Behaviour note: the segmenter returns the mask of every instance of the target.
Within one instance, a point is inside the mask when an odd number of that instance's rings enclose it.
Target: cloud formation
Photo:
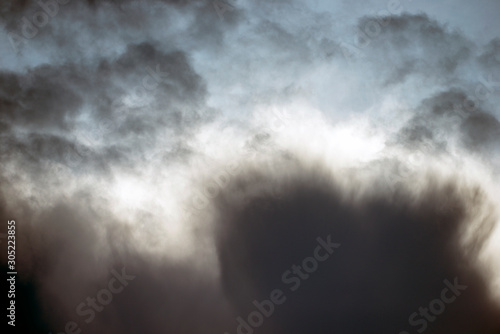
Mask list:
[[[6,49],[0,68],[0,219],[17,221],[17,326],[35,333],[64,332],[121,333],[317,333],[325,331],[387,333],[500,333],[499,201],[499,37],[484,43],[469,34],[470,26],[451,27],[443,18],[425,13],[432,8],[425,2],[416,12],[377,1],[364,8],[341,6],[334,11],[325,10],[323,2],[243,1],[5,1],[0,16]],[[123,290],[105,297],[115,278],[122,282]],[[435,313],[438,299],[447,310]],[[6,271],[7,258],[2,251],[2,266]],[[340,243],[334,251],[323,244]],[[328,253],[328,260],[317,260]]]

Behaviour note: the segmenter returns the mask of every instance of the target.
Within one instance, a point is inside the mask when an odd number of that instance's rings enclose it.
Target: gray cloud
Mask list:
[[[474,152],[481,152],[488,155],[495,154],[500,140],[499,121],[495,116],[481,108],[480,102],[471,98],[461,90],[454,89],[442,92],[422,101],[419,112],[404,126],[396,140],[397,143],[402,143],[413,149],[423,150],[431,148],[431,150],[449,150],[449,141],[460,140],[464,147]]]
[[[11,55],[3,62],[0,77],[0,218],[17,223],[18,326],[29,332],[60,332],[73,320],[84,333],[237,333],[238,321],[255,311],[254,300],[269,299],[272,289],[281,289],[288,299],[254,333],[387,332],[417,332],[407,318],[441,294],[444,280],[458,280],[469,288],[434,321],[429,321],[427,332],[500,334],[499,309],[491,289],[499,274],[481,260],[492,253],[489,242],[498,223],[497,176],[500,133],[498,98],[498,37],[483,45],[466,24],[458,29],[425,12],[428,7],[389,16],[376,1],[365,6],[339,6],[338,13],[321,11],[323,4],[276,1],[104,1],[92,0],[59,4],[53,17],[34,1],[5,1],[0,16]],[[293,292],[281,275],[310,255],[320,237],[330,237],[343,245]],[[136,278],[88,323],[75,309],[89,297],[96,296],[122,267]],[[479,165],[484,176],[467,169],[468,163]],[[414,165],[414,154],[422,154],[425,163]],[[48,21],[42,25],[33,22],[44,14]],[[1,264],[6,269],[7,258],[2,251]]]
[[[417,75],[435,80],[444,83],[450,83],[455,78],[460,67],[471,58],[474,45],[458,31],[452,30],[423,14],[414,15],[406,13],[398,16],[377,17],[371,16],[361,18],[357,26],[356,39],[356,47],[361,48],[362,53],[366,55],[369,62],[384,62],[376,65],[387,68],[385,84],[399,84],[407,80],[411,76]]]
[[[205,105],[206,88],[203,80],[192,68],[186,55],[180,51],[164,53],[148,42],[137,45],[130,45],[124,53],[112,61],[102,59],[95,66],[71,63],[60,65],[45,65],[32,68],[23,74],[7,73],[1,75],[2,83],[1,88],[3,103],[1,114],[2,123],[6,130],[20,130],[29,136],[6,133],[2,150],[6,157],[25,157],[25,163],[39,165],[44,159],[72,167],[85,165],[95,171],[106,169],[107,161],[122,162],[136,158],[130,155],[132,147],[147,152],[156,141],[157,132],[161,129],[172,128],[174,142],[183,136],[186,129],[191,128],[211,117]],[[88,121],[77,121],[84,114]]]
[[[293,179],[287,179],[274,174],[249,171],[241,176],[218,200],[218,252],[221,263],[222,280],[228,296],[244,318],[254,310],[251,300],[269,299],[269,293],[276,288],[282,289],[289,300],[276,308],[276,314],[266,320],[261,332],[321,333],[328,329],[351,333],[365,331],[377,333],[392,332],[409,328],[408,316],[439,292],[444,277],[458,277],[470,287],[466,296],[443,316],[430,325],[432,329],[444,333],[488,332],[500,329],[497,317],[499,310],[486,300],[487,291],[482,275],[469,264],[471,253],[465,253],[460,249],[458,240],[463,224],[470,224],[468,210],[474,211],[468,198],[478,196],[477,205],[485,205],[477,193],[478,189],[462,189],[452,181],[428,187],[416,200],[405,186],[396,188],[397,197],[393,197],[383,189],[371,188],[360,199],[343,190],[337,180],[345,177],[341,173],[332,176],[320,169],[308,170],[300,165],[292,168]],[[300,261],[314,248],[316,238],[329,236],[342,245],[327,262],[321,263],[317,274],[298,273],[282,278],[283,272],[293,264],[300,265]],[[481,221],[482,228],[489,230],[496,219],[490,216],[491,220]],[[297,284],[298,275],[310,276]],[[480,248],[483,241],[479,238],[476,245]],[[278,198],[272,194],[276,190],[281,194]],[[296,166],[288,160],[287,166]]]

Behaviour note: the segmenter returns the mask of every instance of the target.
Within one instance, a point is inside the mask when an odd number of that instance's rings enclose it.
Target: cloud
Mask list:
[[[221,264],[222,278],[226,293],[244,318],[254,310],[251,300],[269,299],[269,293],[274,289],[282,289],[288,299],[264,325],[261,332],[278,331],[297,333],[307,332],[319,333],[329,328],[350,332],[370,331],[375,333],[392,332],[409,328],[408,317],[416,309],[432,299],[438,293],[444,277],[458,277],[470,287],[460,304],[450,308],[446,315],[430,325],[443,333],[466,332],[473,330],[486,333],[499,325],[495,315],[500,310],[488,301],[485,280],[469,261],[471,253],[464,252],[459,245],[460,231],[475,218],[469,215],[485,204],[477,189],[462,188],[452,181],[441,181],[436,185],[433,175],[424,181],[423,191],[416,194],[407,185],[396,189],[397,198],[365,183],[362,189],[343,189],[339,180],[345,177],[342,173],[328,172],[324,169],[310,169],[287,161],[285,169],[291,176],[286,177],[267,171],[246,171],[217,201],[218,253]],[[290,281],[283,281],[282,274],[289,267],[300,262],[314,248],[316,238],[329,236],[342,245],[328,261],[302,282],[303,287],[294,292]],[[479,224],[488,230],[495,221],[494,215]],[[309,276],[303,268],[301,275]],[[280,193],[278,197],[273,195],[274,190]],[[485,242],[477,239],[478,246]]]
[[[499,122],[495,116],[481,108],[480,101],[475,101],[464,92],[457,89],[450,89],[423,100],[418,112],[401,130],[396,142],[418,150],[448,150],[457,145],[456,141],[460,141],[458,145],[474,152],[481,152],[487,155],[494,155],[500,139]]]
[[[356,27],[354,47],[358,48],[360,53],[364,55],[369,63],[373,63],[377,71],[382,70],[385,85],[391,85],[400,84],[408,80],[413,76],[419,76],[420,80],[427,80],[431,79],[437,82],[450,83],[459,73],[460,68],[470,59],[473,53],[474,44],[470,41],[459,31],[451,29],[430,18],[425,14],[412,14],[404,13],[400,15],[380,16],[367,16],[360,19]]]
[[[177,142],[190,129],[209,119],[211,115],[205,104],[206,90],[204,81],[193,69],[187,56],[182,51],[163,52],[148,42],[136,45],[130,45],[124,53],[111,61],[103,59],[94,65],[87,65],[71,63],[60,65],[42,65],[30,69],[25,73],[3,73],[1,91],[4,106],[1,111],[2,124],[9,132],[4,135],[5,141],[2,150],[5,157],[24,159],[25,164],[35,164],[40,168],[43,162],[50,161],[74,168],[83,166],[95,172],[106,170],[111,159],[117,163],[134,160],[137,154],[131,155],[131,147],[139,148],[143,152],[149,152],[158,140],[158,132],[169,128],[172,134],[167,140]]]
[[[408,317],[422,305],[426,305],[440,293],[445,279],[452,281],[456,277],[469,288],[444,313],[429,325],[445,333],[470,332],[489,333],[499,329],[498,316],[500,309],[489,299],[486,277],[475,261],[498,217],[487,197],[477,186],[462,186],[452,180],[430,174],[419,178],[419,191],[409,184],[400,184],[393,193],[365,180],[361,189],[343,184],[344,171],[333,172],[325,167],[310,167],[288,160],[275,162],[282,166],[280,174],[261,168],[244,168],[214,201],[215,216],[206,223],[213,221],[218,262],[213,262],[207,249],[198,253],[199,259],[177,263],[162,255],[142,253],[134,242],[134,228],[123,224],[101,209],[87,193],[61,201],[49,209],[26,212],[17,216],[17,243],[31,245],[18,249],[18,267],[26,283],[20,284],[21,302],[31,301],[31,309],[21,306],[20,318],[41,316],[38,330],[49,324],[52,331],[62,330],[69,321],[75,321],[81,329],[96,332],[135,332],[140,328],[151,332],[183,330],[187,333],[212,332],[236,332],[238,315],[244,318],[254,310],[253,300],[266,300],[273,289],[282,289],[287,299],[258,330],[259,332],[282,331],[300,333],[306,330],[316,333],[328,328],[340,328],[345,331],[371,330],[376,333],[409,329]],[[300,289],[293,291],[291,277],[283,281],[283,273],[293,265],[298,265],[315,247],[317,237],[328,237],[342,245],[328,261],[301,283]],[[123,268],[136,278],[89,322],[76,311],[76,306],[106,287],[113,269],[119,271]],[[477,227],[479,237],[463,248],[463,230],[472,224]],[[220,263],[212,267],[195,265],[199,262]],[[353,176],[363,180],[362,170]]]
[[[46,0],[43,5],[30,1],[4,2],[0,16],[10,54],[4,58],[0,73],[0,219],[16,221],[18,288],[18,325],[32,332],[61,332],[74,324],[85,333],[234,333],[256,310],[256,303],[271,299],[277,288],[286,298],[254,333],[318,333],[326,330],[359,333],[417,332],[419,327],[409,319],[414,313],[427,324],[429,332],[494,334],[500,331],[498,245],[498,176],[500,125],[497,105],[498,37],[483,45],[467,24],[456,28],[431,13],[431,4],[419,3],[421,8],[391,15],[378,2],[326,11],[323,3],[248,1],[235,2],[150,0],[57,2]],[[468,287],[432,321],[420,311],[441,296],[445,283],[457,280]],[[314,251],[320,237],[342,245],[310,274],[294,272]],[[135,277],[109,304],[98,300],[118,271]],[[77,307],[95,297],[99,304],[91,321]],[[7,258],[2,251],[1,266],[6,270]]]

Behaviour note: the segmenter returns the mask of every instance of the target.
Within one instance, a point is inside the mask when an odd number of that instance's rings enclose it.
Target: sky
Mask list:
[[[205,333],[236,334],[321,333],[451,333],[500,334],[500,20],[500,2],[389,0],[372,1],[152,0],[4,0],[0,5],[0,262],[4,272],[16,271],[14,285],[4,280],[5,309],[14,301],[15,311],[6,310],[9,330],[37,333]],[[13,234],[16,241],[14,270],[8,260],[8,242]]]

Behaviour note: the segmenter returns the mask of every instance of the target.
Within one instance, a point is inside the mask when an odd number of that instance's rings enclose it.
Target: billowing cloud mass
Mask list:
[[[0,51],[0,231],[2,271],[12,271],[7,255],[8,227],[15,220],[16,244],[15,326],[20,331],[34,333],[325,333],[451,333],[500,334],[500,39],[497,18],[500,6],[492,1],[440,3],[429,1],[371,1],[364,3],[314,1],[108,0],[3,1],[0,10],[3,45]]]

